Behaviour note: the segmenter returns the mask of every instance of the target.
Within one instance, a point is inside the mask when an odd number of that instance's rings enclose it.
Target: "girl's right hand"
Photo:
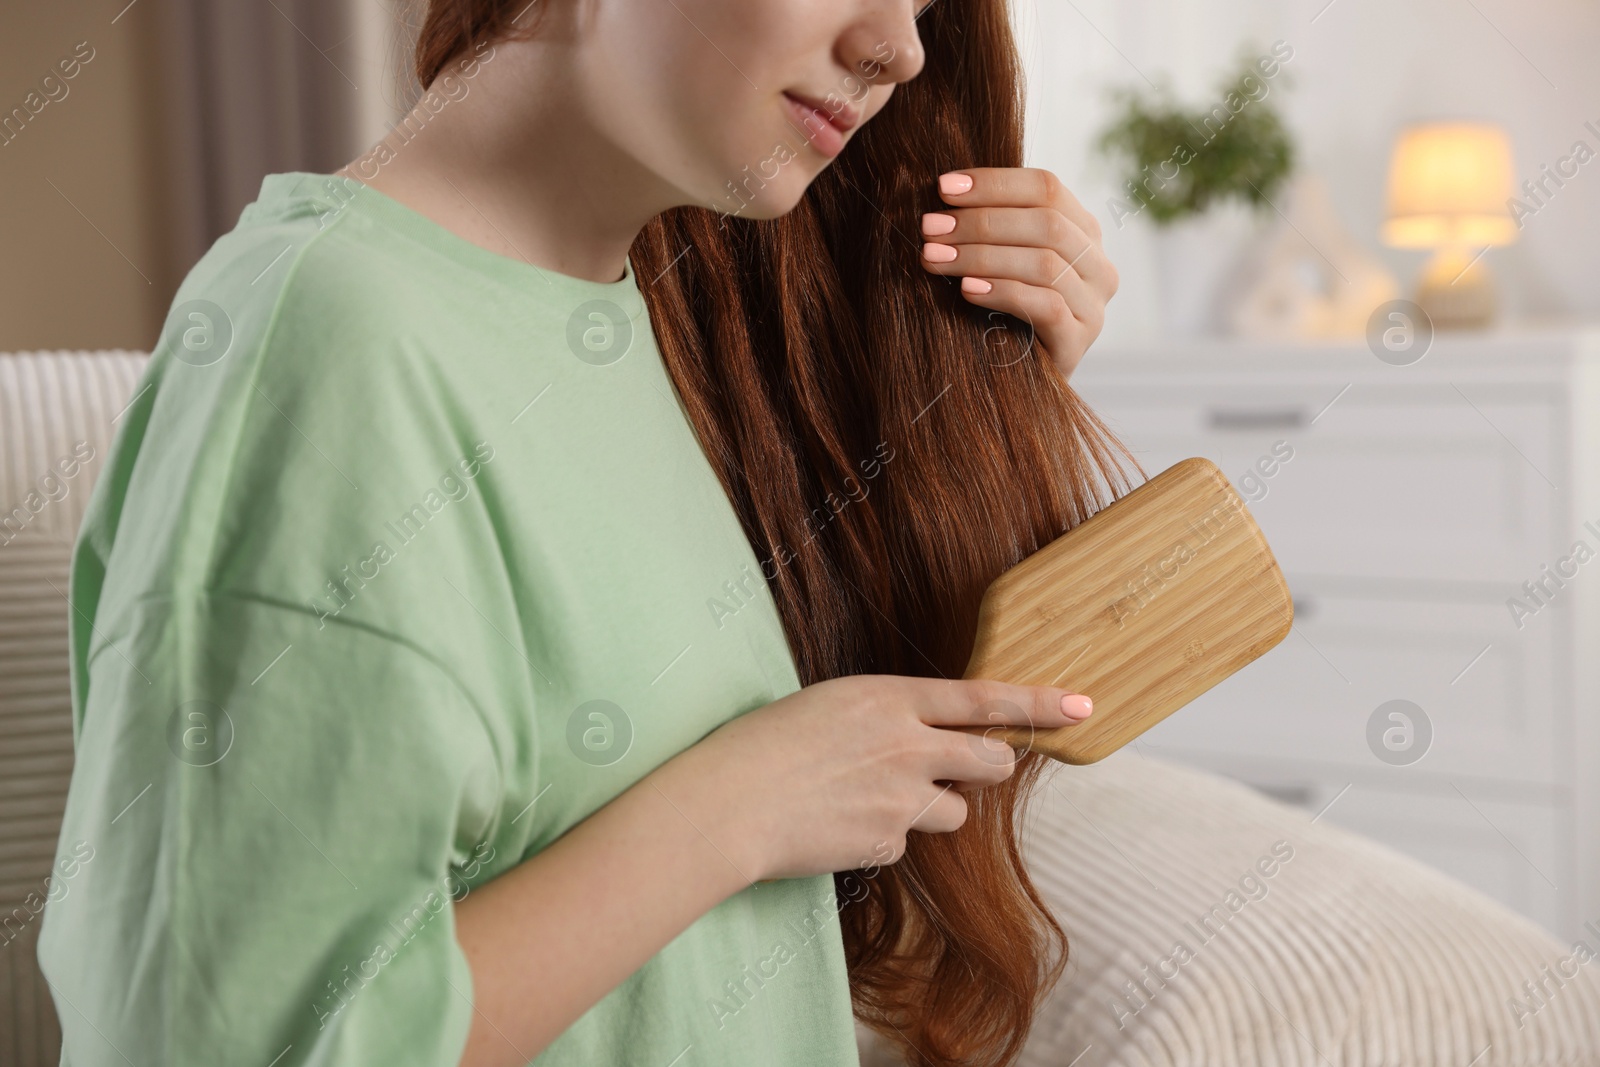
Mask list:
[[[1029,727],[1051,729],[1082,721],[1092,708],[1088,699],[1057,688],[1020,686],[984,680],[948,680],[861,674],[824,681],[731,720],[648,776],[749,881],[808,876],[894,862],[905,852],[907,831],[948,832],[959,828],[968,814],[962,792],[1005,780],[1014,770],[1015,751],[1001,739],[950,727]]]

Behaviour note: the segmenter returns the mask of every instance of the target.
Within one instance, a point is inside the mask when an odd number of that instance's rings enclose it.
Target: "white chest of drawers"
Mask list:
[[[1188,455],[1207,455],[1230,475],[1271,542],[1297,601],[1295,629],[1276,650],[1156,727],[1139,743],[1154,752],[1236,777],[1444,870],[1567,938],[1600,914],[1600,329],[1480,335],[1439,334],[1423,359],[1403,367],[1382,362],[1362,343],[1299,346],[1220,340],[1149,348],[1093,349],[1072,381],[1152,475]]]

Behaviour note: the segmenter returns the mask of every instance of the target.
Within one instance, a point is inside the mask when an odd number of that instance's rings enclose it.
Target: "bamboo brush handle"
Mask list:
[[[1096,709],[1088,721],[1057,729],[1002,728],[998,732],[1007,742],[1075,765],[1097,762],[1278,644],[1292,628],[1293,606],[1288,586],[1262,533],[1226,477],[1209,459],[1189,458],[1169,468],[1000,575],[987,590],[980,607],[976,638],[965,676],[1022,684],[1061,686],[1090,696]]]

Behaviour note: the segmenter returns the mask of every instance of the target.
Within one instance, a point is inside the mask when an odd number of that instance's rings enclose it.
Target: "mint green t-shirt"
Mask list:
[[[455,939],[450,902],[518,864],[721,723],[797,690],[797,674],[759,564],[664,372],[636,277],[603,284],[555,273],[480,248],[371,188],[330,175],[270,174],[258,197],[185,279],[93,493],[71,566],[71,664],[76,762],[38,954],[61,1017],[65,1067],[454,1066],[473,1016],[471,974]],[[831,876],[755,884],[714,907],[596,1005],[533,1061],[542,1065],[685,1067],[857,1064],[853,1020]],[[596,940],[624,916],[584,916]]]

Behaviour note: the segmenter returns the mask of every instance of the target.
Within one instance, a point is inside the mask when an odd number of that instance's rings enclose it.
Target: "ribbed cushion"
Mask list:
[[[0,507],[9,510],[81,441],[93,446],[97,460],[89,465],[92,477],[116,433],[116,424],[148,359],[144,353],[115,350],[94,352],[47,352],[0,354]],[[78,478],[71,478],[72,491],[59,502],[50,504],[30,525],[35,533],[72,542],[81,521],[87,493],[79,491]]]
[[[1026,848],[1037,882],[1071,938],[1071,960],[1029,1040],[1021,1067],[1213,1067],[1262,1064],[1337,1067],[1558,1067],[1600,1064],[1600,959],[1580,966],[1574,978],[1548,977],[1572,952],[1528,921],[1410,859],[1228,781],[1125,750],[1094,766],[1056,768],[1035,802]],[[52,862],[71,764],[70,694],[66,655],[67,567],[84,504],[144,365],[143,353],[117,352],[0,354],[0,511],[10,512],[82,441],[95,457],[17,530],[0,526],[0,917],[44,885]],[[49,996],[35,969],[36,919],[0,936],[0,1067],[55,1067],[59,1040]],[[1232,912],[1225,895],[1253,870],[1264,891]],[[1295,853],[1265,878],[1254,868],[1281,840]],[[876,1040],[863,1037],[863,1065],[888,1062]],[[1193,925],[1215,905],[1225,905],[1210,937]],[[1193,959],[1163,965],[1181,940]],[[1543,982],[1544,1004],[1523,983]],[[1521,1027],[1510,1001],[1524,1004]]]
[[[70,687],[67,656],[68,574],[72,546],[91,489],[146,359],[140,352],[0,353],[0,1067],[53,1067],[59,1062],[59,1035],[48,991],[38,974],[34,949],[39,920],[25,901],[45,898],[72,766]],[[62,460],[92,454],[75,468]]]
[[[1268,1064],[1286,1067],[1584,1067],[1600,1064],[1600,960],[1562,962],[1574,953],[1530,921],[1414,860],[1236,783],[1125,749],[1096,765],[1054,768],[1036,799],[1025,837],[1029,871],[1070,937],[1069,968],[1044,1007],[1022,1057],[1020,1067],[1203,1067]],[[889,1063],[878,1042],[867,1039],[862,1062],[869,1067]],[[1277,841],[1293,851],[1287,862],[1272,854]],[[1534,1000],[1524,983],[1545,984]]]

